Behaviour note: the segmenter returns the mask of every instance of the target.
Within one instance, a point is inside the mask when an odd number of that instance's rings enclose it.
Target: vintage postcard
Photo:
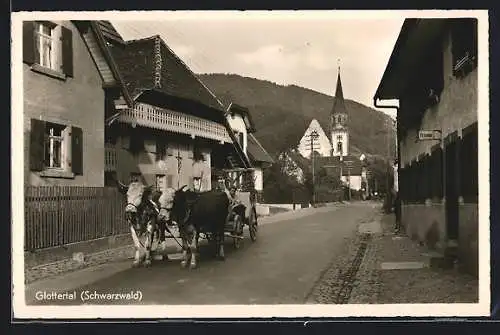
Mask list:
[[[12,81],[13,309],[15,318],[127,318],[420,316],[428,317],[487,316],[490,308],[488,11],[386,11],[18,12],[12,14]]]

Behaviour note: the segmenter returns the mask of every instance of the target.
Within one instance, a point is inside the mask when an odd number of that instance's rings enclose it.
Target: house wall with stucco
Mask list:
[[[443,138],[456,131],[460,140],[462,136],[462,130],[468,126],[478,121],[478,112],[488,112],[478,110],[478,75],[477,68],[462,78],[458,78],[453,75],[451,39],[450,33],[443,40],[442,46],[443,50],[444,86],[439,102],[425,111],[421,122],[420,129],[425,130],[442,130]],[[446,248],[448,241],[446,234],[446,223],[445,198],[436,200],[427,199],[424,204],[416,204],[403,201],[402,206],[402,222],[409,234],[414,238],[440,250]],[[463,198],[459,196],[459,237],[458,241],[459,259],[469,273],[477,274],[478,268],[478,203],[464,203]],[[407,166],[420,155],[424,153],[430,154],[432,147],[439,143],[439,141],[417,141],[418,129],[410,129],[399,143],[401,151],[401,168]],[[401,109],[403,110],[408,102],[401,100]]]
[[[24,181],[26,185],[41,186],[59,185],[78,186],[104,186],[104,129],[105,93],[103,87],[103,81],[84,41],[78,30],[71,21],[53,21],[53,23],[69,29],[72,37],[73,75],[68,77],[62,73],[46,72],[35,64],[23,63],[23,107],[24,129]],[[83,170],[81,174],[73,174],[70,169],[64,173],[48,173],[44,167],[41,171],[33,171],[30,167],[30,160],[35,159],[31,150],[30,138],[32,134],[33,119],[81,128],[82,132],[82,158]],[[71,153],[69,149],[62,156],[69,166]],[[68,136],[65,141],[71,141]]]

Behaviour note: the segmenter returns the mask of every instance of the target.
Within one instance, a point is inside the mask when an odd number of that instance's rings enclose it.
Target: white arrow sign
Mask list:
[[[421,140],[440,140],[441,138],[441,131],[437,130],[420,130],[418,133],[418,139]]]

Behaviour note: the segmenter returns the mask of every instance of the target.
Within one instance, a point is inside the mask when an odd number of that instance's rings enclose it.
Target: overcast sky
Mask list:
[[[403,22],[403,17],[383,18],[343,18],[302,14],[295,17],[243,15],[239,14],[221,17],[212,16],[186,17],[181,18],[175,14],[166,14],[162,21],[111,21],[125,40],[134,39],[159,34],[176,54],[196,73],[232,73],[267,80],[281,84],[294,84],[330,95],[334,95],[339,61],[340,60],[342,81],[345,97],[373,107],[373,96],[386,66]]]

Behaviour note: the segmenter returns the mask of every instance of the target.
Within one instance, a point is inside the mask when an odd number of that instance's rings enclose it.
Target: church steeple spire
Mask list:
[[[339,63],[338,68],[338,72],[335,95],[331,115],[331,137],[332,149],[331,156],[338,156],[342,157],[348,155],[349,143],[349,134],[347,126],[347,111],[344,99],[340,71],[340,60],[338,60]]]
[[[340,64],[338,67],[338,73],[337,82],[332,113],[333,115],[338,114],[346,114],[345,102],[344,99],[342,86],[340,72]]]

